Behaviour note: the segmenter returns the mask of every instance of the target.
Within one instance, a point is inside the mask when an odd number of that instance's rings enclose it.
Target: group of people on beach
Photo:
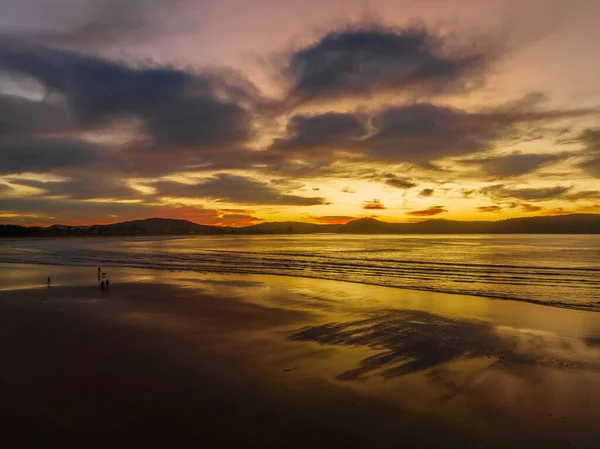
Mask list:
[[[102,281],[101,278],[102,276],[102,278],[106,277],[106,273],[102,273],[102,271],[100,267],[98,267],[98,281],[99,279],[100,281],[101,279],[100,286],[102,290],[107,289],[109,289],[110,284],[110,280],[108,279],[104,280],[103,278]]]

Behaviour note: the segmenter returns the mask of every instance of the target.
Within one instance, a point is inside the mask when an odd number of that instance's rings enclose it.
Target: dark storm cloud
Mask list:
[[[546,154],[511,154],[511,155],[481,158],[461,161],[461,164],[478,166],[486,175],[497,177],[513,177],[531,173],[544,166],[560,160],[565,157],[564,155]]]
[[[590,116],[599,113],[593,109],[563,110],[526,109],[531,107],[531,101],[522,101],[509,106],[472,112],[429,103],[416,103],[387,107],[373,112],[367,121],[363,114],[331,113],[312,116],[296,115],[288,123],[286,136],[276,140],[269,151],[265,152],[275,158],[282,157],[281,148],[303,149],[293,155],[312,168],[318,160],[322,170],[343,160],[357,162],[407,163],[435,169],[437,161],[447,158],[486,153],[498,145],[527,140],[530,133],[544,133],[539,124],[561,119]],[[572,154],[561,153],[557,154],[515,154],[496,157],[490,156],[461,161],[466,164],[479,165],[488,176],[515,176],[533,171],[543,166],[572,156]],[[272,159],[274,170],[289,163],[289,161]]]
[[[410,212],[407,212],[408,215],[420,217],[432,216],[437,215],[448,212],[445,208],[444,206],[433,206],[431,207],[423,210],[419,210]]]
[[[401,189],[410,189],[417,186],[417,184],[411,180],[406,178],[397,177],[396,175],[392,174],[385,174],[383,182],[387,185]]]
[[[201,183],[195,184],[185,184],[167,181],[161,181],[151,185],[157,188],[157,195],[168,197],[209,198],[220,201],[244,204],[283,205],[305,206],[326,204],[324,198],[318,197],[304,197],[288,194],[279,190],[268,183],[254,180],[246,177],[222,173],[216,175]]]
[[[419,164],[426,164],[441,158],[487,151],[493,148],[497,141],[514,132],[512,124],[489,120],[482,114],[470,113],[447,107],[422,103],[393,107],[383,110],[373,118],[372,124],[377,131],[362,143],[372,158],[387,161],[401,161]]]
[[[0,140],[0,157],[2,161],[0,165],[0,174],[7,174],[29,172],[47,172],[57,169],[80,167],[100,161],[105,156],[99,147],[86,141],[66,138],[18,138],[6,140]]]
[[[600,129],[586,129],[576,141],[584,145],[584,161],[577,165],[590,175],[596,178],[600,178]]]
[[[433,195],[435,189],[427,188],[422,190],[421,191],[419,194],[420,197],[429,197]]]
[[[390,107],[377,112],[371,119],[371,125],[374,130],[373,134],[362,140],[358,145],[371,159],[386,162],[406,162],[432,168],[434,162],[440,159],[485,152],[494,149],[499,142],[518,140],[539,126],[539,122],[550,122],[557,119],[591,116],[599,114],[597,109],[531,111],[518,109],[504,110],[486,110],[473,112],[427,103],[417,103]],[[480,162],[492,172],[499,174],[521,173],[569,156],[567,153],[556,155],[510,155],[505,157],[481,159]]]
[[[412,93],[439,94],[447,90],[465,89],[472,80],[472,75],[485,65],[487,57],[477,52],[463,52],[452,55],[442,51],[446,43],[424,27],[415,27],[404,29],[387,28],[382,26],[374,25],[356,28],[350,28],[328,33],[313,45],[299,50],[292,54],[283,74],[293,82],[289,95],[292,103],[300,103],[308,101],[321,101],[334,98],[367,96],[373,93],[394,90],[406,90]]]
[[[0,40],[0,69],[24,75],[36,79],[51,93],[57,92],[63,95],[81,127],[92,127],[110,123],[121,118],[141,118],[144,133],[157,146],[211,148],[240,144],[250,137],[252,130],[250,113],[238,103],[246,101],[256,93],[252,85],[239,73],[225,70],[214,73],[197,74],[171,67],[161,66],[135,66],[74,52],[30,45],[10,39]]]
[[[72,125],[72,121],[68,109],[63,105],[46,101],[33,101],[20,97],[0,94],[0,137],[4,138],[18,136],[29,136],[40,133],[54,133],[68,130]]]
[[[561,197],[572,189],[569,187],[561,186],[538,188],[520,188],[522,189],[506,187],[504,184],[498,184],[480,189],[480,193],[483,195],[498,199],[505,199],[512,198],[527,201],[538,201],[552,199]]]
[[[387,208],[382,204],[380,200],[376,199],[371,200],[373,201],[364,202],[362,206],[362,209],[369,210],[382,210]]]
[[[294,115],[289,121],[286,128],[286,137],[277,139],[273,143],[271,148],[277,150],[295,150],[318,149],[324,148],[333,150],[352,146],[355,140],[367,134],[367,129],[363,118],[357,114],[329,112],[321,115],[310,116],[302,115]]]

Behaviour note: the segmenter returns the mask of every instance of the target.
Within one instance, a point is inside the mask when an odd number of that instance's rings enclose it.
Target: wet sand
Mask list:
[[[483,298],[409,291],[341,282],[267,276],[205,275],[195,273],[105,268],[111,281],[110,291],[100,291],[94,268],[0,265],[0,396],[0,436],[5,447],[285,447],[289,448],[372,447],[598,447],[600,430],[600,314]],[[52,281],[50,289],[44,285],[48,275]]]

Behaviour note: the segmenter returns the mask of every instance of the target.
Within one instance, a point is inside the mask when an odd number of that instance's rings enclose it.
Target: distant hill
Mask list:
[[[532,234],[600,234],[600,214],[574,214],[559,216],[548,216],[516,218],[498,221],[468,221],[430,220],[414,223],[389,223],[370,218],[355,220],[343,225],[336,225],[293,222],[269,222],[240,228],[202,225],[185,220],[162,218],[153,218],[103,225],[80,226],[54,225],[47,227],[27,227],[15,225],[0,225],[0,237],[33,237],[78,236],[143,235],[191,235],[248,234],[296,234],[319,233],[370,234],[513,234],[517,233]]]
[[[570,214],[572,215],[530,217],[516,218],[498,221],[468,221],[430,220],[414,223],[388,223],[369,218],[352,221],[341,227],[338,232],[353,234],[500,234],[504,233],[545,234],[600,234],[600,214]]]
[[[149,218],[149,219],[129,221],[104,225],[78,226],[56,225],[45,227],[29,227],[10,225],[0,225],[0,236],[11,237],[77,236],[135,235],[173,235],[196,234],[218,234],[229,233],[235,228],[202,225],[186,220],[163,218]]]
[[[205,234],[222,233],[232,228],[214,226],[200,225],[187,220],[172,219],[166,218],[149,218],[149,219],[130,221],[105,225],[92,225],[87,228],[88,232],[94,234],[116,234],[120,235],[127,234],[147,234],[151,235],[170,234]]]
[[[267,222],[242,228],[241,227],[243,233],[274,233],[278,234],[289,233],[336,233],[342,225],[336,224],[319,224],[299,222]]]

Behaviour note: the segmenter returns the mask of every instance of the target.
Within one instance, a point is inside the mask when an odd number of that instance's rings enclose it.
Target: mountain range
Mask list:
[[[185,220],[162,218],[153,218],[102,225],[79,226],[55,225],[46,227],[10,225],[0,225],[0,237],[100,236],[113,235],[190,235],[251,234],[303,234],[326,233],[361,234],[544,234],[600,234],[600,214],[573,214],[569,215],[515,218],[497,221],[469,221],[429,220],[413,223],[389,223],[370,218],[363,218],[343,224],[319,224],[299,222],[268,222],[245,227],[234,227],[202,225]]]

